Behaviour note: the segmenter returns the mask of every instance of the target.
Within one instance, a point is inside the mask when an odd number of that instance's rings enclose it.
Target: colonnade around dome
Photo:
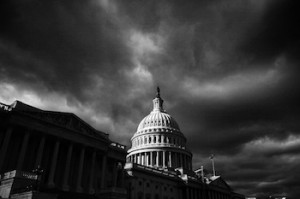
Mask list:
[[[153,151],[140,152],[131,155],[127,158],[127,162],[130,162],[146,166],[154,167],[159,168],[176,168],[181,167],[185,169],[192,170],[191,159],[191,157],[187,155],[182,153],[174,152],[167,150],[157,150]]]
[[[132,141],[132,149],[140,148],[142,147],[146,147],[153,146],[151,147],[158,146],[165,146],[178,148],[185,149],[185,141],[181,138],[177,136],[171,135],[173,134],[165,135],[164,134],[160,135],[156,134],[156,135],[146,134],[148,135],[144,135],[134,138]]]

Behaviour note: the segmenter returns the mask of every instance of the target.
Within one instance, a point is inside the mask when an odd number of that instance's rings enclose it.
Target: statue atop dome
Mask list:
[[[160,90],[159,86],[157,86],[157,90],[156,97],[159,98],[160,98]]]

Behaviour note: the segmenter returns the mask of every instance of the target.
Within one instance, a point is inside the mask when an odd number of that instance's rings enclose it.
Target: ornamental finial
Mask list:
[[[160,98],[160,89],[157,85],[157,90],[156,97],[159,98]]]

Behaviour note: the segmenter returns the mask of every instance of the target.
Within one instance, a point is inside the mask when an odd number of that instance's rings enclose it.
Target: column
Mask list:
[[[182,155],[183,157],[183,154],[179,154],[180,161],[180,165],[178,166],[183,167],[183,162],[182,159],[183,161]]]
[[[169,151],[169,167],[172,167],[172,153],[173,152]]]
[[[186,199],[189,199],[189,189],[187,185],[186,190]]]
[[[163,161],[162,166],[165,167],[166,165],[165,166],[166,158],[166,151],[163,151]]]
[[[73,144],[71,143],[70,142],[68,149],[66,163],[64,171],[63,184],[63,190],[68,191],[69,189],[69,177],[71,160],[73,148]]]
[[[150,165],[153,166],[153,151],[151,151],[150,154]]]
[[[144,153],[141,153],[141,164],[144,165],[145,165],[145,157]]]
[[[101,183],[100,185],[101,189],[104,189],[105,185],[105,177],[106,167],[107,157],[104,153],[102,159],[102,164],[101,179]]]
[[[2,146],[0,152],[0,170],[1,170],[4,164],[6,155],[7,153],[8,148],[11,137],[12,131],[13,129],[12,128],[8,128],[5,135]]]
[[[84,161],[85,152],[85,148],[84,145],[81,149],[79,163],[78,172],[77,181],[77,185],[76,187],[77,191],[81,192],[82,190],[81,182],[82,180],[83,167]]]
[[[140,160],[140,164],[143,165],[144,159],[143,153],[140,153],[140,158],[141,156]]]
[[[156,158],[156,165],[158,168],[159,164],[159,151],[157,151],[156,154],[157,155]]]
[[[17,170],[22,170],[23,165],[26,152],[27,148],[30,135],[28,132],[26,133],[25,133],[22,144],[20,151],[20,152],[17,164]]]
[[[174,167],[177,168],[178,167],[177,164],[178,166],[177,161],[178,161],[177,158],[177,153],[175,151],[173,155],[174,155]]]
[[[117,167],[117,162],[113,162],[113,187],[116,187],[117,183],[118,172]]]
[[[40,141],[37,153],[37,157],[36,160],[35,165],[36,169],[40,164],[41,166],[42,161],[43,151],[44,151],[45,141],[46,137],[44,136],[43,136]]]
[[[148,152],[145,152],[145,166],[148,166],[148,161],[149,163],[148,158]]]
[[[48,183],[48,187],[53,187],[55,186],[54,182],[54,178],[57,162],[58,155],[60,144],[59,140],[57,140],[54,147],[53,155],[51,161],[51,165],[49,174]]]

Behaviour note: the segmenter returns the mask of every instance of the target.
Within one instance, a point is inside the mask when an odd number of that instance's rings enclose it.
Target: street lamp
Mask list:
[[[36,184],[36,191],[39,191],[39,186],[41,178],[40,180],[40,178],[44,171],[43,168],[42,170],[39,164],[36,169],[32,170],[33,173],[37,175]]]

